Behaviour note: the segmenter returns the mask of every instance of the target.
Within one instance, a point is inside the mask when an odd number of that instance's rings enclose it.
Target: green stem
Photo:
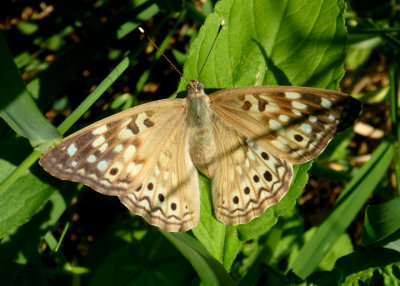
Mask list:
[[[129,65],[130,61],[128,57],[125,57],[106,77],[90,95],[70,114],[57,128],[59,132],[63,135],[85,112],[89,109],[91,105],[95,103],[99,98],[115,81],[127,68]]]
[[[37,159],[41,156],[42,152],[35,150],[17,167],[17,168],[13,170],[13,172],[2,181],[0,185],[0,193],[4,191],[14,183],[31,165],[36,162]]]

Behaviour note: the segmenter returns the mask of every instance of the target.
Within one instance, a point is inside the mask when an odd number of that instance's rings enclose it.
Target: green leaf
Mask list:
[[[170,243],[163,237],[158,234],[154,229],[153,231],[145,235],[139,242],[134,240],[129,243],[125,242],[122,247],[117,248],[113,245],[109,254],[96,269],[91,280],[89,285],[172,285],[187,285],[193,280],[194,272],[186,261],[174,247],[171,247]]]
[[[329,272],[325,271],[321,272],[317,272],[308,278],[307,282],[316,285],[383,285],[397,285],[400,278],[400,255],[398,252],[391,250],[377,248],[364,251],[357,251],[341,258],[337,261],[333,270]]]
[[[304,233],[303,221],[298,212],[297,208],[293,208],[290,213],[280,217],[277,223],[274,227],[264,234],[244,245],[241,251],[241,259],[235,263],[234,267],[235,271],[240,276],[240,284],[246,285],[247,281],[252,281],[257,277],[262,275],[260,267],[264,268],[267,265],[275,269],[279,269],[282,261],[286,261],[286,257],[295,249],[299,249]]]
[[[379,241],[387,237],[392,234],[396,231],[400,229],[400,197],[396,197],[388,202],[378,205],[372,206],[368,206],[366,210],[366,214],[364,218],[364,225],[362,233],[361,240],[362,245],[366,246]]]
[[[315,1],[241,1],[225,0],[217,3],[214,13],[207,17],[206,21],[197,38],[191,46],[189,57],[185,65],[184,74],[187,79],[196,79],[206,58],[222,19],[226,22],[201,75],[200,80],[206,88],[225,88],[239,86],[268,85],[289,85],[308,86],[332,89],[338,89],[338,82],[344,74],[342,69],[346,40],[346,32],[342,16],[343,8],[342,1]],[[181,79],[179,91],[185,90],[186,82]]]
[[[382,39],[379,37],[368,35],[367,36],[363,35],[356,35],[352,34],[349,38],[349,42],[354,42],[349,46],[346,58],[346,64],[349,69],[357,69],[366,62],[369,58],[373,50],[383,43]]]
[[[184,75],[188,80],[197,78],[209,52],[222,19],[226,22],[221,32],[200,76],[200,80],[208,92],[218,89],[240,86],[267,85],[293,85],[337,89],[339,81],[343,75],[344,50],[346,41],[346,33],[342,17],[343,7],[342,0],[338,4],[334,1],[242,1],[225,0],[217,3],[213,14],[208,16],[196,39],[192,44],[184,70]],[[193,233],[220,262],[224,264],[225,269],[229,269],[244,241],[254,238],[267,231],[276,223],[278,216],[283,214],[293,207],[307,180],[307,171],[312,164],[309,163],[298,168],[299,172],[293,182],[291,189],[278,205],[271,207],[260,217],[247,224],[238,226],[225,226],[214,219],[209,186],[201,176],[201,214],[199,226],[193,229]],[[186,81],[181,80],[178,91],[185,90]]]
[[[25,271],[30,273],[32,266],[29,264],[32,258],[34,258],[39,255],[39,250],[38,245],[43,237],[56,223],[60,218],[71,199],[73,192],[68,188],[69,192],[65,192],[65,195],[63,196],[56,192],[52,195],[48,204],[42,209],[40,213],[27,223],[16,230],[9,236],[3,238],[0,244],[0,268],[0,277],[2,277],[2,284],[7,285],[15,285],[10,281],[19,280],[16,277],[19,273]],[[14,205],[1,205],[1,210],[12,209]],[[25,207],[29,208],[29,201],[25,201]],[[35,189],[33,194],[31,202],[34,201]],[[19,198],[18,197],[14,197],[15,201]]]
[[[22,174],[16,182],[5,190],[0,190],[0,238],[6,235],[15,228],[29,220],[38,211],[54,192],[54,187],[43,181],[33,173],[40,173],[44,176],[44,172],[37,166]],[[6,153],[21,152],[23,151],[22,144],[16,144],[15,140],[5,140],[0,143],[0,158],[8,158],[7,157]],[[14,169],[14,165],[6,160],[0,159],[0,181],[7,177]]]
[[[327,217],[319,227],[313,237],[304,245],[293,264],[292,269],[300,278],[304,279],[312,273],[320,263],[326,254],[354,219],[357,214],[385,174],[393,156],[393,149],[390,141],[383,141],[374,152],[370,160],[361,168],[359,172],[351,181],[337,200],[332,210]]]

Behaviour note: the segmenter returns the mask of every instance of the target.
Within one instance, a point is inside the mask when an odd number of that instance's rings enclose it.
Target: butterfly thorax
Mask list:
[[[210,107],[209,99],[205,92],[202,84],[197,81],[193,80],[187,85],[187,114],[186,118],[189,128],[189,139],[190,153],[192,160],[198,169],[205,175],[210,178],[213,177],[215,169],[214,164],[212,164],[216,152],[212,121],[212,111]]]

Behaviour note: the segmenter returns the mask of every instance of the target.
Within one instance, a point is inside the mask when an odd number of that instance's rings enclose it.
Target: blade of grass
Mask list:
[[[60,136],[55,128],[50,124],[39,110],[26,88],[15,64],[10,50],[2,32],[0,30],[0,115],[17,134],[28,139],[31,145],[35,147],[44,142],[53,141],[60,138]]]
[[[129,65],[129,58],[125,57],[110,73],[89,96],[63,121],[57,128],[60,134],[64,134],[90,107],[111,85],[126,69]],[[42,152],[35,150],[2,182],[0,184],[0,192],[4,191],[16,181],[22,173],[30,167],[40,156]],[[42,144],[48,145],[48,141]]]
[[[71,77],[76,74],[81,66],[99,52],[103,47],[107,47],[111,42],[119,39],[135,29],[143,22],[155,16],[159,11],[158,6],[150,1],[130,1],[127,5],[120,8],[110,20],[100,25],[90,34],[77,43],[71,46],[58,56],[56,61],[52,64],[36,78],[27,84],[27,88],[31,93],[33,98],[37,99],[37,104],[42,110],[52,103],[54,97],[65,83],[66,84]]]
[[[399,148],[400,140],[400,127],[398,113],[398,92],[399,88],[398,81],[399,81],[397,69],[399,64],[395,63],[391,65],[389,73],[390,81],[390,89],[389,93],[390,103],[390,113],[392,128],[392,133],[396,140],[393,144],[394,152],[394,169],[396,180],[397,189],[399,194],[400,188],[400,152]]]
[[[163,235],[179,250],[186,259],[188,259],[205,285],[235,285],[234,281],[219,262],[207,251],[201,243],[189,235],[185,233],[170,233],[160,230]]]
[[[370,160],[361,168],[359,172],[348,185],[338,199],[329,215],[318,228],[314,235],[303,247],[290,268],[301,278],[304,279],[310,275],[318,266],[326,254],[342,233],[346,230],[366,201],[369,196],[374,190],[384,175],[392,160],[393,154],[392,142],[384,139],[374,152]]]
[[[100,97],[121,75],[128,67],[130,63],[130,59],[127,57],[125,57],[106,77],[86,99],[66,118],[57,128],[61,135],[63,134],[79,119]]]

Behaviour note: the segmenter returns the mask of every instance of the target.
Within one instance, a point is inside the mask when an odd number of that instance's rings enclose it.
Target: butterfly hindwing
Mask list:
[[[275,156],[296,164],[304,163],[316,157],[322,152],[338,130],[339,122],[344,116],[349,99],[347,95],[337,92],[326,90],[310,88],[286,87],[248,87],[223,90],[209,95],[215,113],[224,118],[238,130],[239,134],[252,139]],[[352,112],[357,116],[361,107],[356,104]]]
[[[286,161],[274,156],[269,152],[260,147],[253,141],[238,134],[236,130],[225,123],[222,117],[215,116],[214,128],[217,140],[217,166],[214,178],[212,180],[212,189],[214,210],[216,218],[225,224],[233,225],[246,223],[263,214],[266,209],[277,202],[286,194],[289,189],[293,174],[292,165]]]
[[[134,213],[142,216],[151,224],[156,225],[166,231],[186,231],[197,225],[200,213],[200,200],[197,171],[189,155],[189,148],[187,126],[182,123],[179,128],[170,136],[159,156],[153,172],[143,179],[140,185],[135,191],[128,195],[120,197],[121,202]]]

